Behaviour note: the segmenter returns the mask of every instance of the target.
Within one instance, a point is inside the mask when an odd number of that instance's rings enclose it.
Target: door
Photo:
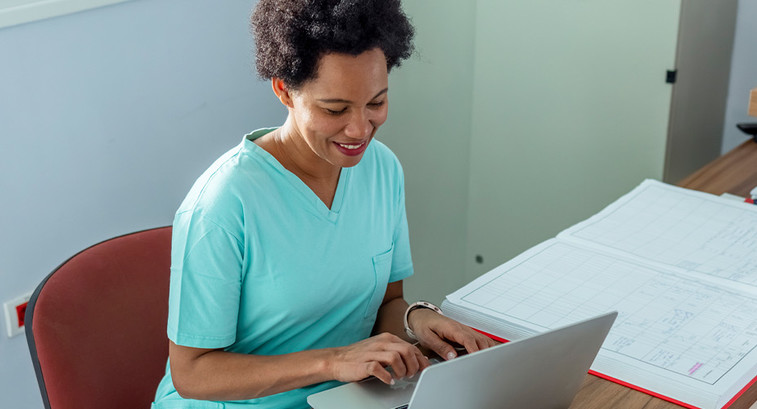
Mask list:
[[[666,71],[674,69],[681,0],[479,0],[477,4],[468,229],[466,272],[470,280],[511,258],[531,246],[554,236],[561,230],[593,214],[646,178],[662,179],[671,99],[671,84],[666,83]]]
[[[722,146],[726,104],[728,93],[738,0],[686,0],[682,2],[679,42],[677,46],[677,78],[673,89],[671,119],[666,155],[664,178],[666,182],[675,184],[720,155]]]

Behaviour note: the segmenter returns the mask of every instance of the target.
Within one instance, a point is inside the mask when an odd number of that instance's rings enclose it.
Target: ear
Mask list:
[[[291,91],[282,79],[278,78],[272,78],[272,87],[273,91],[279,99],[283,105],[291,109],[293,106]]]

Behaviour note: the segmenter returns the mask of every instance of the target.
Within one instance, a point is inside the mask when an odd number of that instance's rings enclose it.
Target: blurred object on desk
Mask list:
[[[736,125],[741,131],[749,135],[753,138],[756,143],[757,141],[757,123],[740,123]]]
[[[757,143],[747,140],[737,147],[689,176],[680,182],[679,186],[719,195],[727,192],[742,197],[748,197],[751,191],[757,184]]]

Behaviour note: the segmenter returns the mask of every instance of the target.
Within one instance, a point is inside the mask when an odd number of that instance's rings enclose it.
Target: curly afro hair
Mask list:
[[[408,58],[413,52],[412,42],[414,29],[401,7],[400,0],[260,0],[252,15],[251,22],[257,48],[256,55],[256,65],[259,76],[264,79],[279,78],[294,90],[316,76],[318,62],[323,55],[334,52],[355,55],[377,47],[381,49],[386,57],[388,70],[401,64],[402,60]]]

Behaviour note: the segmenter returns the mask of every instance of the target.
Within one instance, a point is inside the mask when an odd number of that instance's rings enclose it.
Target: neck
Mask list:
[[[276,152],[275,156],[284,167],[305,181],[311,181],[317,183],[335,183],[338,179],[341,168],[333,165],[327,162],[314,153],[293,125],[290,117],[273,136],[272,143]]]

